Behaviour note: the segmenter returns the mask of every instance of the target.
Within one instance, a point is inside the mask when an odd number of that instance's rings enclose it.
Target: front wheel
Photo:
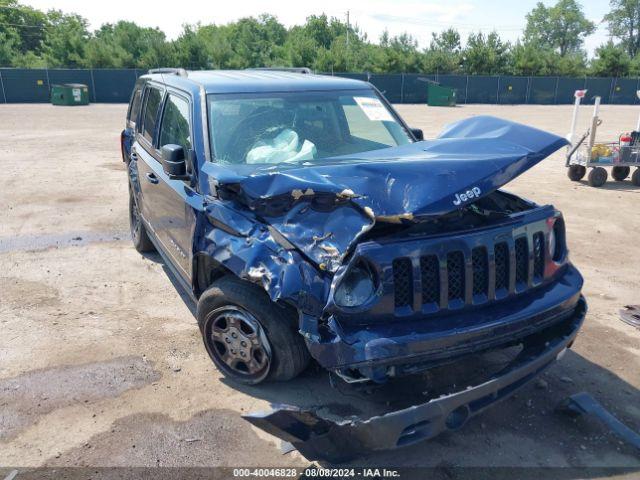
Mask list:
[[[640,168],[637,168],[634,172],[632,176],[632,183],[636,186],[640,186]]]
[[[233,277],[225,277],[213,283],[198,300],[197,317],[207,352],[218,369],[226,376],[241,383],[253,385],[258,384],[266,380],[281,381],[292,379],[305,369],[309,361],[309,354],[303,339],[296,329],[297,319],[287,310],[272,302],[263,290],[257,286]]]

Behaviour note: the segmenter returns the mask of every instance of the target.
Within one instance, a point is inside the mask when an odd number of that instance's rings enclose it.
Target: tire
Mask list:
[[[589,172],[588,179],[589,185],[593,187],[600,187],[605,184],[608,176],[606,169],[602,167],[595,167]]]
[[[215,282],[200,297],[197,309],[197,318],[207,352],[219,371],[229,378],[240,383],[253,385],[268,381],[284,381],[292,379],[304,371],[309,362],[310,356],[302,336],[297,332],[297,320],[292,313],[275,304],[260,287],[228,275]]]
[[[626,166],[616,166],[612,168],[612,176],[615,180],[620,182],[621,181],[625,180],[629,175],[630,171],[630,167]]]
[[[155,251],[155,248],[147,233],[132,192],[130,187],[129,196],[129,218],[130,230],[133,244],[136,250],[140,253],[146,253]]]
[[[637,168],[634,172],[631,179],[633,184],[640,187],[640,168]]]
[[[586,173],[586,169],[587,168],[582,165],[577,165],[573,164],[575,165],[570,165],[567,172],[568,176],[571,181],[578,181],[582,179],[585,175]]]

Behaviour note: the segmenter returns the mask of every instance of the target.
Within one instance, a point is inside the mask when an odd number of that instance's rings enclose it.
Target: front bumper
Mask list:
[[[307,341],[310,353],[324,368],[336,371],[344,377],[371,379],[381,381],[388,377],[410,373],[432,367],[445,361],[450,361],[468,354],[501,347],[518,342],[525,337],[542,330],[571,316],[579,301],[583,280],[579,272],[569,263],[554,281],[523,294],[479,308],[441,315],[427,315],[416,321],[399,321],[378,325],[348,327],[331,320],[329,324],[331,334],[320,341]]]
[[[511,363],[487,381],[476,386],[417,405],[364,420],[359,419],[338,421],[321,418],[315,411],[298,409],[293,407],[279,406],[270,412],[244,416],[250,423],[292,444],[309,460],[317,459],[333,462],[345,461],[365,452],[392,449],[410,445],[433,437],[445,430],[455,430],[463,426],[468,419],[495,403],[506,398],[535,377],[557,359],[573,342],[583,322],[587,307],[584,298],[580,297],[570,317],[544,330],[523,339],[523,349]]]

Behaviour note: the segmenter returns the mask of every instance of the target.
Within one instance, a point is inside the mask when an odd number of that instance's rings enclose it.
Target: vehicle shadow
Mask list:
[[[628,179],[621,182],[614,181],[610,180],[603,185],[597,188],[598,189],[602,190],[621,191],[635,193],[640,193],[640,187],[636,186]],[[576,183],[583,187],[590,188],[595,188],[597,187],[591,187],[587,180],[581,180]]]
[[[170,268],[169,268],[160,254],[156,252],[142,253],[141,255],[145,258],[155,263],[160,264],[165,274],[166,274],[174,288],[187,308],[195,318],[196,314],[197,305],[193,298],[185,290]]]

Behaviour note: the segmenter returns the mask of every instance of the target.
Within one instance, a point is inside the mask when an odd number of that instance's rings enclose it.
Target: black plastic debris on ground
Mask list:
[[[558,411],[576,417],[586,414],[591,414],[595,416],[615,433],[619,438],[640,450],[640,435],[628,427],[606,409],[596,400],[589,394],[585,392],[581,392],[573,395],[564,400],[558,407]]]
[[[622,321],[630,325],[640,329],[640,305],[628,305],[620,310],[620,317]]]

